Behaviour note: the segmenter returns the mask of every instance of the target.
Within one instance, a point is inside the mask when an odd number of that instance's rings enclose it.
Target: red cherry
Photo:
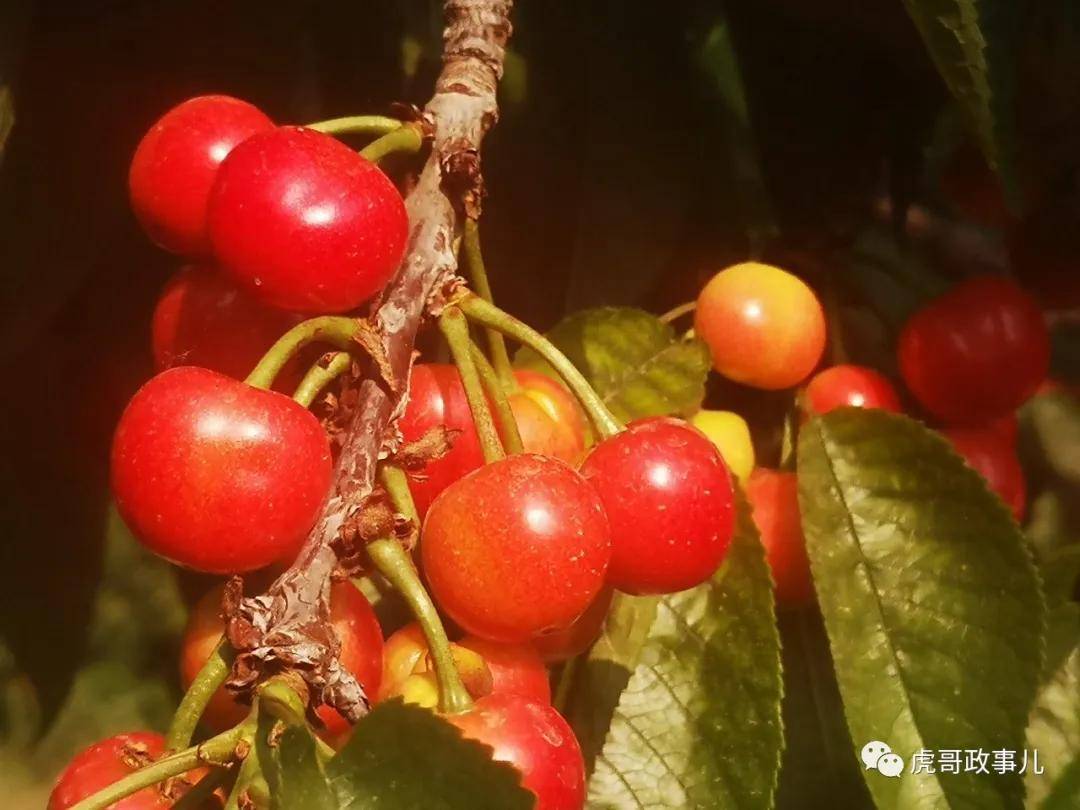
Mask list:
[[[331,589],[330,614],[332,626],[341,644],[340,660],[343,666],[356,677],[372,701],[378,693],[383,673],[383,637],[374,610],[360,591],[349,582],[336,582]],[[225,632],[221,612],[222,587],[217,587],[205,595],[193,609],[181,643],[180,670],[182,686],[186,691]],[[215,732],[233,727],[247,716],[251,708],[240,704],[222,686],[212,697],[203,716],[204,723]],[[315,712],[325,725],[325,736],[336,737],[351,728],[348,723],[335,709],[322,705]]]
[[[700,431],[678,419],[663,418],[638,421],[594,447],[580,469],[599,493],[611,526],[613,548],[609,582],[626,593],[643,594],[669,593],[693,587],[711,576],[727,553],[734,527],[733,491],[730,472],[716,448]]]
[[[477,701],[472,711],[445,717],[468,737],[491,747],[493,759],[511,764],[521,772],[523,786],[537,795],[536,810],[579,810],[584,806],[585,790],[585,768],[580,747],[570,727],[558,712],[549,705],[513,695],[498,695],[494,694]]]
[[[585,447],[586,425],[583,413],[575,398],[565,386],[544,374],[527,370],[515,370],[514,376],[520,388],[510,399],[526,451],[555,456],[573,465],[579,462]],[[536,416],[529,406],[521,404],[525,398],[536,404],[551,419],[551,423]]]
[[[821,371],[812,378],[805,391],[804,408],[812,414],[823,414],[843,406],[874,408],[899,413],[901,408],[898,396],[891,382],[882,374],[871,368],[855,365],[839,365]]]
[[[434,499],[447,487],[465,475],[483,465],[483,456],[460,376],[455,366],[443,364],[417,364],[411,369],[409,385],[409,397],[404,414],[399,424],[404,440],[410,442],[420,439],[431,429],[443,425],[457,432],[452,441],[451,449],[445,456],[429,461],[419,473],[410,476],[409,485],[416,506],[421,516],[425,515]]]
[[[599,637],[612,602],[613,589],[607,588],[599,595],[582,615],[567,629],[539,636],[531,643],[545,661],[551,663],[565,661],[587,651]]]
[[[474,636],[467,636],[455,644],[475,652],[483,658],[492,676],[492,694],[516,695],[543,703],[551,703],[550,684],[546,667],[538,652],[529,644],[502,644]]]
[[[273,129],[274,123],[257,108],[246,102],[228,96],[214,95],[192,98],[173,108],[154,124],[137,147],[129,172],[129,188],[132,205],[137,218],[151,239],[167,250],[187,256],[206,256],[211,251],[207,229],[207,203],[219,166],[234,147],[256,133]]]
[[[1016,447],[1019,430],[1019,421],[1015,412],[997,418],[988,423],[987,427],[995,432],[999,435],[1012,447]]]
[[[767,561],[771,570],[776,598],[779,604],[797,606],[813,600],[814,589],[799,508],[797,476],[793,473],[757,468],[747,481],[746,494],[752,509],[752,516],[761,538]]]
[[[949,428],[941,431],[949,440],[968,465],[982,475],[991,491],[997,494],[1010,509],[1017,521],[1023,520],[1026,504],[1026,484],[1023,472],[1013,444],[994,427],[986,428]]]
[[[583,449],[583,443],[580,437],[575,435],[569,427],[560,423],[535,399],[522,389],[509,394],[507,398],[516,422],[525,452],[554,457],[573,465],[578,461]]]
[[[60,776],[49,798],[47,810],[67,810],[100,790],[129,775],[162,754],[164,750],[164,736],[148,732],[133,732],[110,737],[87,748],[77,754]],[[156,786],[150,786],[111,805],[109,810],[161,810],[172,806],[173,802],[166,799]]]
[[[777,390],[797,385],[814,370],[824,351],[826,339],[826,319],[820,302],[811,288],[794,275],[777,267],[756,262],[744,262],[724,269],[711,278],[699,293],[694,316],[695,332],[709,347],[715,369],[724,376],[739,383],[768,390]]]
[[[948,422],[984,422],[1014,410],[1033,394],[1046,376],[1049,362],[1049,337],[1043,317],[1034,300],[1011,280],[995,276],[982,276],[960,283],[949,292],[926,305],[909,319],[901,334],[898,351],[900,370],[909,389],[928,411]]]
[[[155,308],[152,323],[152,347],[158,371],[179,365],[192,365],[210,369],[238,379],[246,377],[273,343],[290,328],[300,321],[300,316],[273,309],[262,304],[228,278],[206,265],[191,265],[183,268],[168,282]]]
[[[235,149],[221,167],[209,201],[209,228],[214,254],[224,269],[266,303],[287,310],[309,313],[337,313],[354,309],[382,289],[400,265],[408,232],[408,222],[402,198],[387,176],[375,165],[329,135],[298,127],[282,127],[253,136]]]
[[[151,550],[181,565],[212,573],[235,573],[253,570],[294,555],[314,522],[330,487],[332,469],[329,443],[320,423],[311,413],[281,394],[260,390],[206,369],[180,366],[155,376],[136,393],[120,419],[112,445],[112,487],[120,512],[135,535]]]
[[[563,462],[538,455],[514,455],[476,470],[447,488],[432,504],[424,525],[420,547],[424,570],[436,600],[466,632],[495,641],[520,642],[549,630],[566,628],[583,613],[602,588],[612,552],[608,524],[598,495],[585,479]]]

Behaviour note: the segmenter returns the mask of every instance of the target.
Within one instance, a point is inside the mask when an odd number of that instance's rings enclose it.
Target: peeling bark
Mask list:
[[[337,550],[351,546],[357,527],[365,524],[360,515],[373,492],[377,462],[394,451],[400,442],[396,423],[404,408],[416,333],[429,305],[455,277],[457,266],[454,244],[463,216],[478,217],[484,191],[479,162],[481,141],[498,117],[496,90],[511,29],[509,18],[512,0],[446,0],[443,66],[433,96],[420,116],[432,135],[432,149],[416,185],[405,199],[411,231],[402,267],[373,306],[372,331],[383,347],[380,357],[355,384],[357,404],[337,462],[334,487],[315,526],[295,562],[262,596],[231,600],[228,634],[238,653],[228,685],[238,694],[247,695],[256,683],[281,670],[293,670],[305,678],[316,704],[326,702],[353,722],[364,714],[369,703],[361,685],[339,663],[340,644],[329,624],[329,590],[338,562]]]

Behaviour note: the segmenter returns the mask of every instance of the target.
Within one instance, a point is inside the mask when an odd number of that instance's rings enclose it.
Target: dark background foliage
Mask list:
[[[740,0],[675,2],[520,1],[500,123],[487,145],[485,244],[500,304],[543,329],[570,310],[599,303],[636,305],[658,312],[694,296],[705,278],[726,264],[764,250],[819,284],[851,285],[847,251],[874,217],[875,202],[927,199],[925,148],[939,128],[947,94],[904,7],[894,0]],[[421,0],[270,2],[9,1],[0,10],[0,81],[12,95],[16,124],[4,148],[0,184],[0,362],[8,388],[1,407],[0,488],[0,636],[11,654],[4,666],[27,676],[34,694],[43,729],[61,708],[92,635],[107,516],[107,450],[112,426],[129,394],[151,373],[147,328],[155,296],[178,264],[141,235],[126,204],[126,166],[140,136],[163,111],[189,96],[217,91],[249,99],[278,121],[300,123],[349,113],[386,111],[394,100],[423,104],[438,66],[439,4]],[[778,399],[714,383],[712,398],[774,418],[786,405]],[[733,40],[745,85],[746,119],[732,102],[721,44]],[[175,658],[166,632],[144,664],[171,690]],[[1068,104],[1060,104],[1062,118],[1038,119],[1039,133],[1068,131]],[[1046,57],[1032,58],[1027,74],[1034,84],[1047,72]],[[852,353],[873,354],[873,340],[859,340]],[[185,577],[186,592],[197,593],[202,584]],[[945,262],[935,272],[957,272]]]

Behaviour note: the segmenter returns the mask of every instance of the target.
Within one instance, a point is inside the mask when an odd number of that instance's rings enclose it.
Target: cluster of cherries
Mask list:
[[[151,550],[186,568],[217,574],[241,574],[288,565],[311,529],[331,487],[333,450],[324,427],[306,407],[260,381],[241,382],[275,340],[304,316],[356,311],[389,281],[401,260],[409,226],[400,194],[381,169],[332,137],[311,129],[275,126],[262,112],[240,100],[211,95],[190,100],[167,113],[140,142],[129,174],[132,204],[146,232],[161,246],[193,261],[168,283],[153,316],[153,349],[160,372],[136,393],[121,418],[113,443],[112,486],[119,510],[137,538]],[[526,451],[487,464],[461,377],[454,365],[416,364],[410,374],[408,404],[399,425],[405,441],[417,441],[439,426],[453,430],[453,446],[408,481],[422,523],[418,563],[436,604],[462,633],[450,650],[474,706],[445,718],[518,769],[541,810],[583,807],[585,774],[581,751],[568,724],[552,706],[547,666],[584,652],[597,637],[614,591],[662,595],[692,587],[710,578],[726,556],[734,526],[732,473],[745,484],[782,604],[806,602],[814,595],[798,513],[796,473],[754,467],[753,447],[745,420],[730,411],[700,411],[690,424],[670,417],[639,420],[588,445],[588,426],[578,402],[562,384],[535,372],[518,371],[507,397]],[[1024,507],[1023,481],[1015,454],[1015,410],[1043,382],[1048,364],[1048,339],[1040,311],[1024,292],[1003,278],[975,278],[916,312],[900,336],[899,367],[913,398],[1020,517]],[[810,287],[776,267],[748,262],[721,271],[703,288],[696,306],[695,331],[709,346],[717,372],[739,383],[771,390],[800,387],[819,365],[825,346],[825,314]],[[341,661],[376,701],[397,698],[435,709],[440,702],[432,655],[420,624],[409,624],[386,639],[370,604],[352,582],[332,586],[332,622],[341,644]],[[63,810],[160,754],[165,742],[154,734],[113,737],[81,753],[61,777],[48,807]],[[798,396],[807,417],[847,405],[901,411],[900,398],[888,379],[870,368],[841,364],[814,375]],[[220,588],[195,606],[182,644],[181,679],[190,684],[223,635]],[[220,689],[202,717],[208,728],[227,729],[242,721],[248,710]],[[346,739],[350,726],[333,708],[317,710],[332,744]],[[128,810],[169,806],[159,789],[149,788],[123,801]],[[286,370],[277,380],[283,388],[297,371]]]
[[[318,516],[332,483],[333,448],[324,427],[307,408],[262,381],[240,381],[275,339],[305,315],[353,312],[383,287],[400,263],[408,225],[399,193],[380,169],[328,135],[306,128],[276,126],[251,105],[224,96],[191,99],[165,115],[141,141],[131,167],[132,203],[145,230],[159,245],[194,260],[167,285],[153,316],[153,348],[160,371],[135,394],[119,421],[112,449],[112,489],[121,515],[141,543],[172,562],[197,571],[227,575],[278,569],[292,560]],[[586,423],[578,402],[562,384],[537,373],[518,371],[508,398],[525,451],[486,464],[460,375],[454,365],[416,364],[411,371],[408,404],[399,426],[406,441],[420,440],[435,426],[454,430],[450,452],[429,462],[408,483],[422,522],[418,561],[434,600],[464,635],[450,648],[474,705],[446,718],[519,770],[542,810],[583,806],[585,773],[581,752],[570,726],[552,706],[546,665],[579,654],[594,641],[615,589],[634,594],[673,592],[697,585],[717,571],[733,533],[733,485],[716,445],[689,423],[667,418],[646,419],[603,437],[586,453]],[[408,625],[385,641],[372,607],[352,582],[332,588],[331,611],[344,665],[375,699],[401,698],[435,708],[440,696],[427,643],[419,625]],[[151,734],[108,739],[80,754],[59,779],[49,810],[65,809],[161,751],[163,741]],[[181,671],[187,686],[223,636],[219,589],[195,606],[183,643]],[[249,711],[220,689],[202,716],[208,729],[236,726]],[[349,725],[332,708],[318,708],[327,741],[346,739]],[[161,791],[148,789],[126,799],[125,808],[168,806]]]
[[[909,411],[934,423],[968,464],[984,477],[988,485],[1010,509],[1017,520],[1023,519],[1027,489],[1017,453],[1017,409],[1046,383],[1050,350],[1048,331],[1041,310],[1032,297],[1011,280],[1001,276],[977,276],[961,282],[914,313],[901,330],[897,350],[899,372],[913,399]],[[746,263],[721,271],[701,290],[695,313],[695,330],[710,347],[716,370],[733,381],[773,391],[802,385],[797,399],[804,418],[846,406],[876,408],[898,413],[904,410],[900,396],[889,379],[873,368],[843,363],[815,373],[826,345],[826,323],[821,304],[809,287],[791,274],[769,265]],[[717,443],[736,476],[743,481],[772,571],[779,603],[797,605],[813,599],[813,588],[799,516],[796,473],[755,467],[749,428],[739,415],[725,411],[700,411],[692,421]]]

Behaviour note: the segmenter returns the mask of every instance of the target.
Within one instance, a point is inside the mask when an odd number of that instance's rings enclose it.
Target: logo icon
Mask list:
[[[903,773],[905,765],[903,758],[892,752],[891,747],[882,741],[872,740],[864,745],[861,751],[861,758],[867,770],[876,770],[884,776],[891,778],[899,777]]]

